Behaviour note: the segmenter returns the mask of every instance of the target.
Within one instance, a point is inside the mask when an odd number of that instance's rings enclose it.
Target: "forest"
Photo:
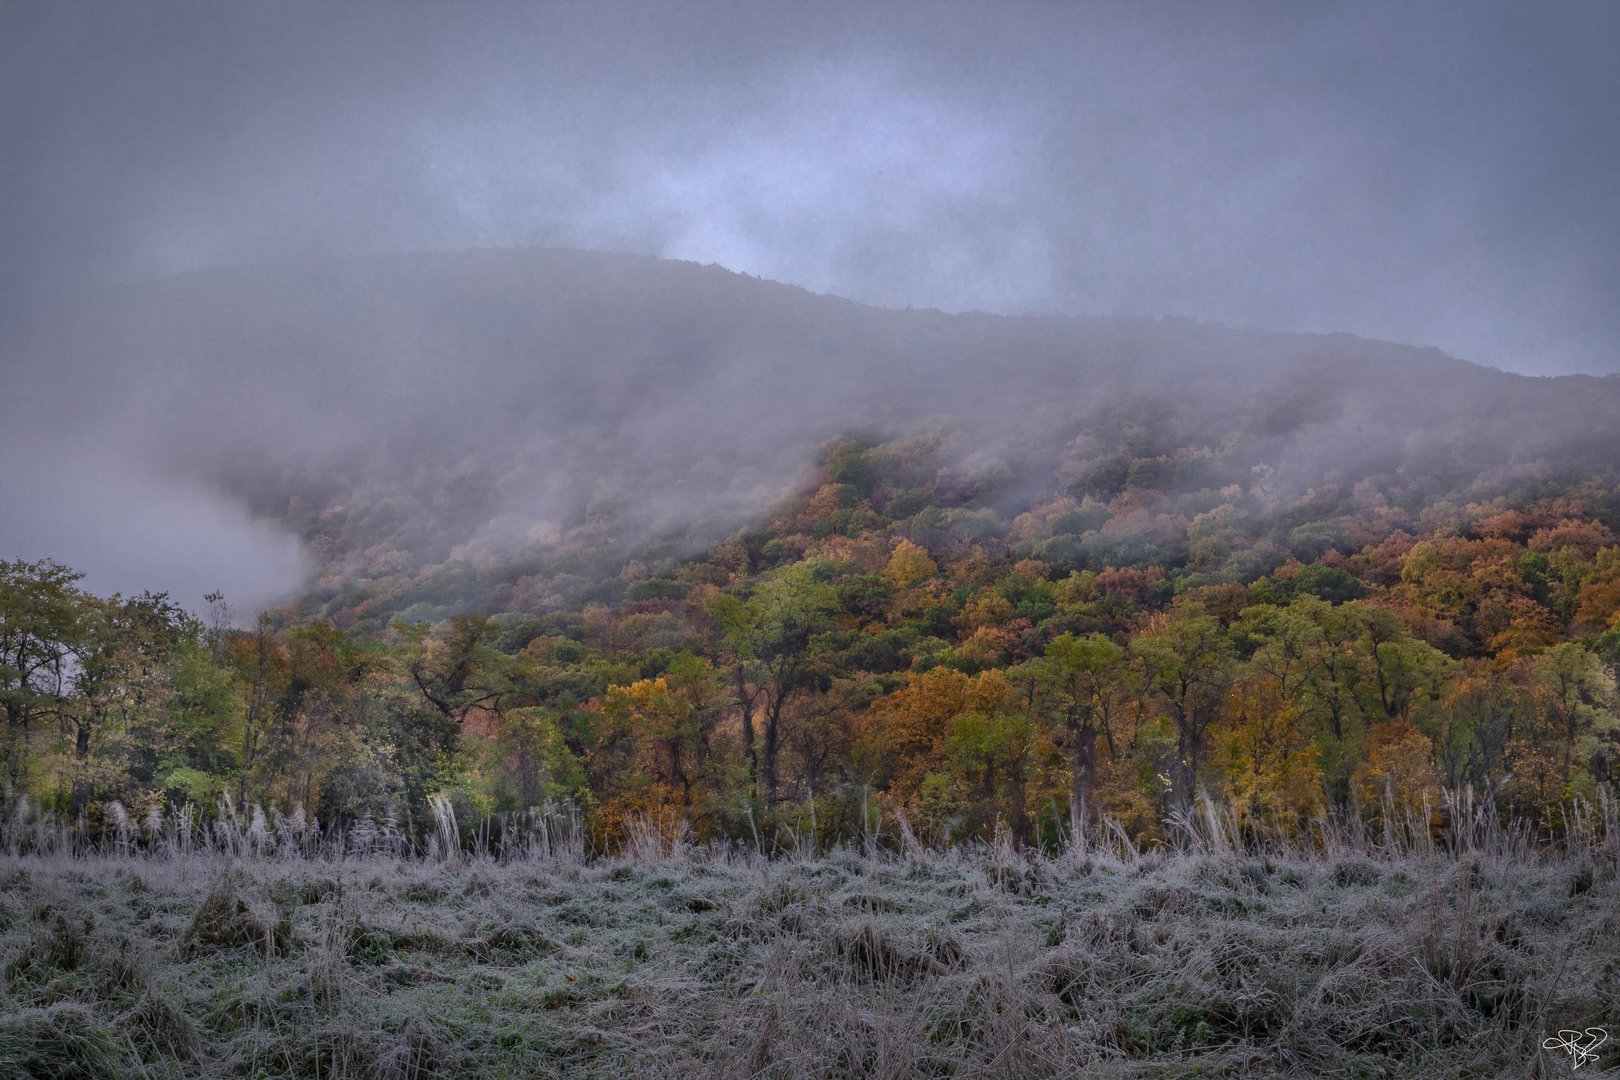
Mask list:
[[[878,836],[941,845],[996,839],[1047,848],[1114,833],[1151,845],[1205,794],[1251,838],[1308,839],[1331,819],[1443,834],[1459,792],[1556,844],[1570,814],[1615,798],[1620,780],[1620,498],[1613,473],[1531,478],[1438,492],[1392,473],[1279,494],[1259,466],[1245,482],[1199,487],[1219,456],[1128,420],[1069,449],[1046,490],[1017,489],[956,465],[937,436],[833,438],[792,495],[720,543],[692,553],[664,541],[487,563],[412,561],[374,549],[369,574],[323,580],[297,603],[246,619],[216,593],[202,612],[186,612],[164,595],[92,596],[73,570],[50,561],[0,563],[0,698],[5,710],[5,815],[78,845],[151,842],[167,828],[238,818],[267,837],[386,832],[425,844],[440,810],[491,849],[547,816],[564,815],[598,852],[616,852],[636,829],[775,851]]]

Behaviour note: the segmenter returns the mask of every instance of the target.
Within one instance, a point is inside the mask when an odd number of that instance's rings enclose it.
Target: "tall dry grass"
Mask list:
[[[629,819],[620,848],[607,852],[592,845],[580,807],[566,800],[520,813],[501,814],[464,826],[448,796],[430,796],[428,827],[415,836],[392,815],[325,827],[298,807],[235,806],[223,800],[207,815],[190,805],[156,806],[137,822],[121,803],[110,802],[97,829],[38,808],[25,796],[13,800],[0,817],[0,854],[41,856],[183,858],[193,856],[331,861],[379,856],[453,863],[462,860],[581,860],[606,857],[660,858],[729,846],[722,842],[696,845],[688,823],[670,814]],[[1527,859],[1574,857],[1611,846],[1620,835],[1620,800],[1602,787],[1593,801],[1577,797],[1559,807],[1551,827],[1505,816],[1494,801],[1469,789],[1447,790],[1415,807],[1397,805],[1388,798],[1371,813],[1321,811],[1306,821],[1270,822],[1247,815],[1202,793],[1193,805],[1168,814],[1158,848],[1172,852],[1226,855],[1242,853],[1306,858],[1357,855],[1381,857],[1487,854]],[[1059,851],[1073,856],[1096,854],[1128,861],[1141,856],[1142,847],[1117,820],[1105,816],[1080,834],[1065,834]],[[867,812],[863,831],[842,841],[865,853],[904,854],[923,847],[903,815]],[[768,834],[758,828],[749,812],[750,835],[728,845],[771,858],[817,855],[816,832],[781,822]],[[990,848],[1008,842],[999,831]]]

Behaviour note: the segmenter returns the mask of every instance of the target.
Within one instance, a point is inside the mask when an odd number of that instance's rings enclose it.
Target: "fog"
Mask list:
[[[468,337],[465,313],[436,325],[372,288],[342,315],[344,349],[234,292],[228,305],[256,335],[229,364],[229,325],[200,325],[199,285],[168,308],[136,290],[202,270],[289,259],[547,245],[696,260],[877,305],[1069,315],[1173,315],[1243,327],[1354,334],[1436,347],[1468,360],[1529,375],[1620,370],[1614,323],[1620,271],[1620,7],[1592,4],[719,5],[13,4],[0,8],[0,400],[0,557],[54,555],[89,570],[95,588],[171,588],[188,601],[221,586],[249,607],[292,589],[313,560],[287,534],[286,509],[247,496],[402,445],[448,469],[441,446],[490,485],[462,543],[514,543],[615,489],[640,499],[643,461],[679,452],[752,465],[651,515],[662,525],[751,505],[803,464],[804,448],[856,402],[907,383],[842,366],[838,389],[820,382],[822,354],[780,349],[771,331],[695,336],[703,382],[550,382],[556,418],[589,399],[597,447],[546,430],[514,452],[550,462],[519,473],[478,465],[479,394],[455,369],[494,370],[458,348],[533,353],[530,342]],[[622,371],[644,376],[688,345],[617,336]],[[760,403],[786,401],[791,438],[766,443]],[[588,368],[588,327],[549,341]],[[949,340],[901,323],[925,342],[872,354],[916,356]],[[717,451],[674,438],[697,427],[728,433]],[[900,408],[912,421],[966,400],[939,397]],[[367,465],[366,484],[388,486],[402,474]],[[117,312],[69,334],[83,310]],[[930,383],[958,386],[957,372],[932,368]],[[1069,336],[1049,356],[1085,351]]]

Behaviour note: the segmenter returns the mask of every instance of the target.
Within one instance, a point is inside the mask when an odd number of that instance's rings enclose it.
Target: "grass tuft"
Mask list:
[[[181,942],[181,956],[188,959],[222,950],[246,947],[268,957],[285,954],[293,945],[293,933],[290,921],[284,914],[274,918],[265,918],[242,894],[243,878],[234,872],[221,875],[213,890],[203,900]]]
[[[60,1080],[112,1080],[140,1074],[136,1063],[89,1007],[77,1003],[62,1002],[43,1008],[26,1008],[0,1015],[0,1076]]]

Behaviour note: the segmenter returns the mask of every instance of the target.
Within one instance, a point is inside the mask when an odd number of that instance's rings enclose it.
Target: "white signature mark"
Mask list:
[[[1594,1027],[1587,1027],[1584,1031],[1572,1029],[1560,1029],[1556,1036],[1545,1038],[1542,1047],[1549,1050],[1566,1050],[1572,1055],[1572,1069],[1578,1069],[1584,1065],[1595,1063],[1597,1059],[1596,1048],[1606,1041],[1607,1035],[1605,1029]]]

